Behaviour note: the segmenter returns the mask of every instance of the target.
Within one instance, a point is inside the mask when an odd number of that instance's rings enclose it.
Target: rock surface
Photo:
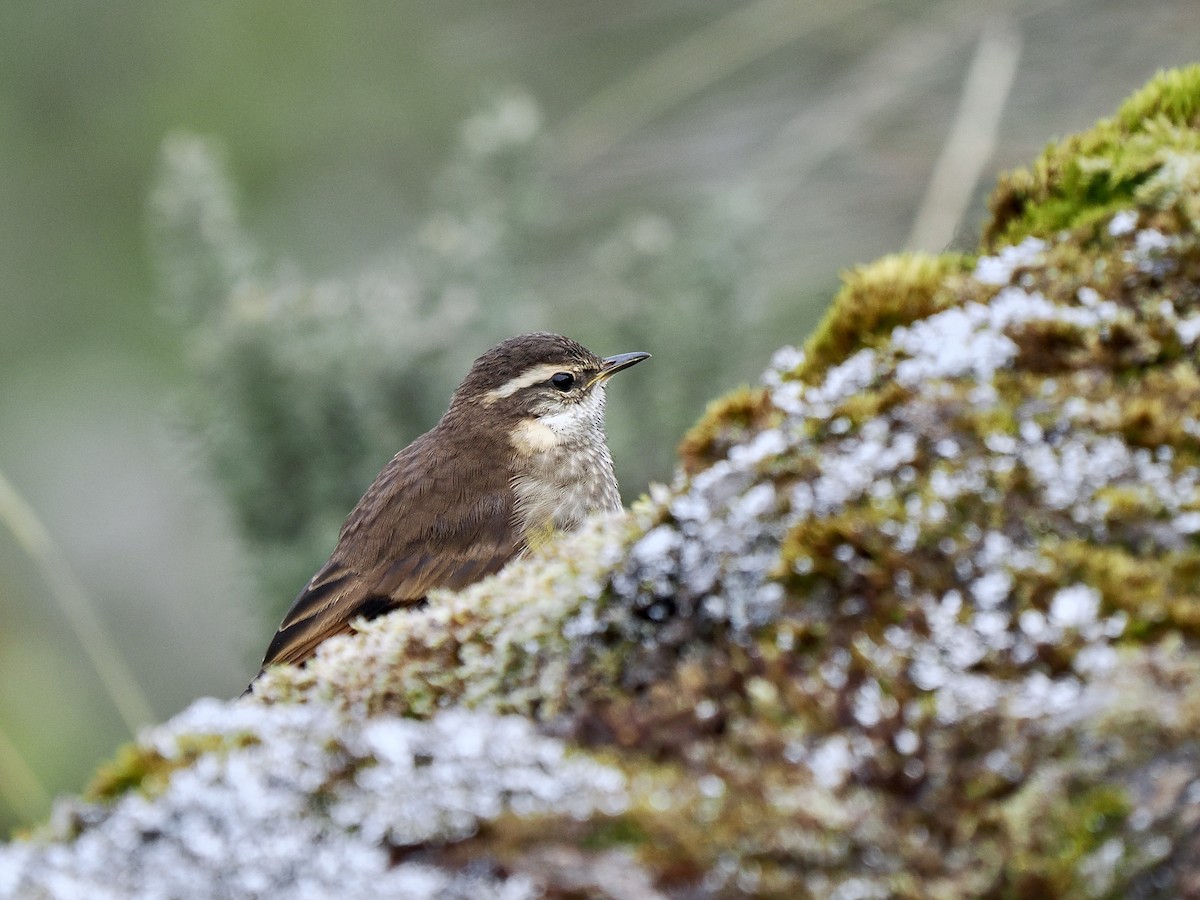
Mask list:
[[[979,257],[894,256],[850,274],[822,327],[803,350],[781,349],[759,385],[718,401],[684,441],[676,484],[656,488],[625,518],[599,520],[484,583],[330,641],[306,669],[272,671],[245,701],[205,701],[143,736],[100,774],[86,799],[63,801],[38,833],[0,848],[0,897],[579,897],[1200,897],[1200,67],[1162,75],[1094,130],[1050,147],[1031,169],[1003,177]]]

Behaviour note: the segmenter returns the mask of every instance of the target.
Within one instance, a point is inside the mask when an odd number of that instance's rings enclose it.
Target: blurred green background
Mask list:
[[[711,396],[756,377],[777,345],[803,340],[835,289],[838,270],[902,248],[972,247],[993,172],[1028,161],[1048,139],[1090,125],[1160,68],[1196,60],[1200,19],[1194,0],[989,0],[713,3],[706,0],[427,0],[346,5],[215,0],[200,4],[8,0],[0,11],[0,811],[4,829],[44,816],[53,793],[78,790],[97,762],[129,735],[127,720],[164,719],[200,695],[236,696],[253,672],[283,608],[327,553],[341,518],[391,453],[433,423],[470,360],[501,337],[540,327],[566,332],[601,353],[648,349],[656,358],[610,390],[610,431],[626,498],[671,475],[672,446]]]

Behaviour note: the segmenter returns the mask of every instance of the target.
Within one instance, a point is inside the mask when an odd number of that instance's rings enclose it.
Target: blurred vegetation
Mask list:
[[[1052,137],[1092,123],[1158,69],[1196,56],[1193,0],[1165,0],[1148,7],[1112,0],[862,0],[844,3],[701,0],[419,0],[338,8],[306,0],[220,0],[184,7],[132,0],[103,3],[12,1],[0,13],[0,470],[51,539],[57,579],[0,529],[0,829],[44,814],[50,794],[74,789],[128,731],[53,583],[74,585],[159,718],[203,694],[233,695],[252,673],[280,610],[326,554],[341,518],[388,455],[433,423],[472,357],[500,337],[537,327],[565,331],[601,353],[643,348],[655,354],[654,367],[611,389],[610,432],[626,496],[671,475],[673,445],[708,397],[755,378],[777,344],[804,339],[844,269],[904,246],[980,54],[982,19],[1003,20],[1015,79],[991,142],[975,147],[982,182],[960,185],[970,204],[944,242],[971,247],[992,172],[1028,159]]]

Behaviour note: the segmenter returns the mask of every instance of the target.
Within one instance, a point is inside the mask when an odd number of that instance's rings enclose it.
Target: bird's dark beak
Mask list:
[[[630,352],[616,355],[603,359],[603,365],[600,371],[593,379],[591,384],[601,383],[617,372],[632,366],[646,359],[650,358],[651,354],[644,352]]]

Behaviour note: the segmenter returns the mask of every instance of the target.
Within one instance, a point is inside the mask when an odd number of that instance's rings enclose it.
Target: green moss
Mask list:
[[[589,824],[589,830],[579,844],[586,849],[596,850],[622,846],[639,846],[645,844],[648,838],[647,832],[635,821],[628,817],[595,818]]]
[[[916,321],[955,303],[954,295],[946,282],[951,275],[969,270],[968,258],[949,254],[938,256],[915,253],[891,255],[871,264],[854,269],[843,277],[843,286],[805,347],[805,360],[793,376],[805,382],[813,381],[860,349],[872,346],[887,337],[894,328]]]
[[[738,832],[722,819],[715,820],[690,774],[674,766],[660,766],[643,761],[637,765],[631,808],[617,815],[598,815],[582,820],[552,816],[521,816],[505,812],[488,822],[471,839],[438,849],[441,864],[459,865],[481,857],[518,865],[530,853],[546,846],[548,834],[559,848],[578,848],[580,863],[613,851],[630,854],[629,865],[639,865],[652,874],[657,887],[694,885],[736,841]]]
[[[1200,417],[1200,377],[1193,363],[1180,362],[1169,367],[1148,372],[1140,379],[1127,387],[1117,413],[1115,427],[1131,445],[1149,448],[1171,446],[1178,452],[1185,452],[1194,457],[1200,448],[1200,436],[1189,431],[1186,424],[1188,416]]]
[[[775,575],[788,581],[799,595],[824,585],[840,592],[867,592],[874,594],[889,590],[894,566],[904,561],[879,528],[886,518],[903,515],[899,503],[892,502],[865,509],[856,507],[841,514],[806,519],[792,528],[784,539]],[[859,561],[852,569],[838,560],[839,547],[852,547]]]
[[[1161,117],[1172,123],[1191,128],[1200,128],[1200,64],[1187,67],[1162,71],[1148,84],[1136,92],[1122,104],[1116,116],[1118,124],[1129,132],[1135,131],[1147,121]]]
[[[1193,363],[1183,361],[1131,371],[1121,367],[1109,369],[1111,358],[1093,357],[1090,364],[1056,370],[1050,361],[1044,361],[1056,377],[1052,383],[1042,374],[1018,370],[996,373],[995,384],[1004,402],[977,412],[969,411],[959,419],[961,427],[982,436],[994,432],[1016,434],[1016,423],[1012,412],[1035,395],[1051,403],[1045,416],[1035,416],[1044,427],[1055,427],[1061,405],[1069,401],[1080,404],[1072,417],[1075,427],[1117,435],[1130,446],[1155,451],[1162,447],[1170,447],[1176,470],[1200,463],[1200,436],[1189,422],[1200,418],[1200,378]],[[1134,494],[1144,498],[1145,494],[1124,489],[1106,493],[1113,510],[1109,517],[1116,527],[1136,509],[1145,514],[1144,499],[1131,506]],[[1028,359],[1038,358],[1031,349]]]
[[[1200,150],[1196,128],[1200,97],[1200,65],[1187,68],[1162,73],[1123,105],[1114,118],[1101,121],[1091,130],[1047,147],[1031,169],[1019,169],[1002,176],[990,202],[992,216],[984,235],[984,245],[991,250],[1031,235],[1049,237],[1063,229],[1092,230],[1116,211],[1134,205],[1139,188],[1150,180],[1172,153]]]
[[[129,743],[120,747],[112,760],[100,766],[92,780],[83,793],[84,799],[94,802],[110,802],[133,790],[152,796],[164,789],[174,771],[188,767],[199,757],[208,753],[226,752],[258,743],[258,738],[250,734],[232,737],[216,735],[183,736],[178,739],[176,754],[168,759],[149,747]]]
[[[684,471],[693,474],[710,466],[728,453],[729,448],[743,439],[748,434],[776,425],[781,415],[771,404],[768,392],[764,388],[743,386],[709,404],[703,416],[687,433],[681,441],[678,452]]]
[[[1106,546],[1080,540],[1070,541],[1048,540],[1043,543],[1041,554],[1054,565],[1042,573],[1027,576],[1024,588],[1033,605],[1045,608],[1053,591],[1064,585],[1081,582],[1093,587],[1101,594],[1106,609],[1124,611],[1129,617],[1127,636],[1141,640],[1170,628],[1200,636],[1200,598],[1194,590],[1200,582],[1200,555],[1192,551],[1150,553],[1139,547]],[[1124,516],[1140,501],[1140,493],[1125,498]]]
[[[890,381],[880,385],[876,390],[865,391],[849,397],[839,408],[839,415],[846,417],[854,428],[860,427],[866,422],[885,414],[891,409],[907,400],[911,397],[911,391],[894,381]]]
[[[997,896],[1016,898],[1064,897],[1081,896],[1080,865],[1083,859],[1119,832],[1131,809],[1129,798],[1121,787],[1101,782],[1092,783],[1080,779],[1059,783],[1031,783],[1012,802],[1001,805],[1001,816],[1008,819],[1006,831],[1012,843]]]

